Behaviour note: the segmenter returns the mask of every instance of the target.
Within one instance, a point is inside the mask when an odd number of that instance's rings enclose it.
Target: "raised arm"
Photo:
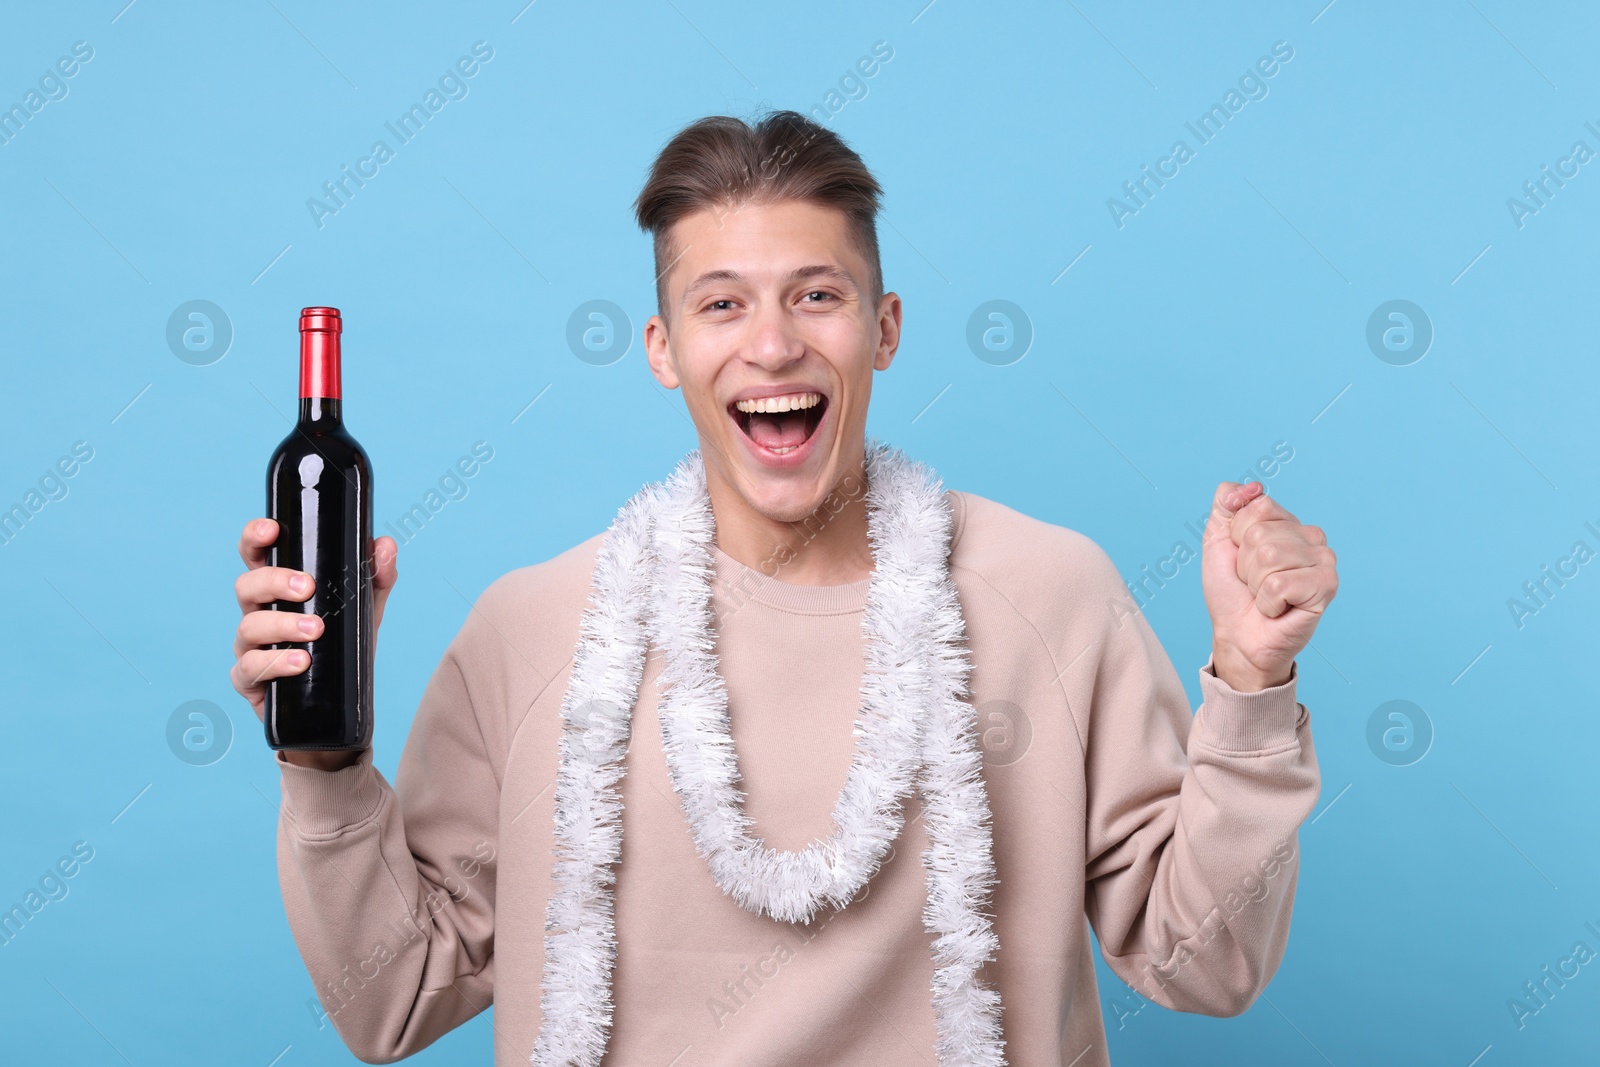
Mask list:
[[[1239,694],[1205,667],[1201,671],[1202,706],[1193,717],[1179,677],[1147,622],[1130,603],[1096,650],[1097,668],[1076,698],[1088,711],[1086,770],[1088,780],[1086,910],[1108,965],[1141,995],[1168,1008],[1219,1016],[1234,1016],[1247,1008],[1276,971],[1285,950],[1299,865],[1298,828],[1316,803],[1321,783],[1306,709],[1295,701],[1295,675],[1278,687]]]
[[[1296,657],[1337,588],[1333,555],[1319,529],[1305,526],[1255,488],[1222,483],[1215,494],[1202,563],[1207,604],[1213,621],[1213,657],[1200,672],[1202,706],[1191,719],[1186,696],[1169,659],[1101,552],[1103,595],[1112,605],[1089,683],[1072,698],[1087,718],[1086,771],[1089,779],[1087,909],[1108,964],[1135,989],[1166,1007],[1215,1015],[1236,1015],[1252,1003],[1275,972],[1286,947],[1299,864],[1298,828],[1315,804],[1321,787],[1306,708],[1295,701]]]

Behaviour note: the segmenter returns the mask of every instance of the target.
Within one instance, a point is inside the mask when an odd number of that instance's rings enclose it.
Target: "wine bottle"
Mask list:
[[[307,307],[300,312],[300,398],[297,424],[272,455],[267,476],[268,516],[279,524],[279,534],[269,553],[269,564],[308,572],[316,582],[314,592],[305,602],[276,601],[272,610],[318,614],[325,625],[321,635],[309,642],[273,644],[274,649],[305,649],[310,663],[302,673],[272,679],[268,684],[264,720],[267,742],[272,749],[360,749],[370,744],[373,716],[373,546],[371,512],[372,474],[368,456],[343,425],[341,386],[341,315],[335,307]]]

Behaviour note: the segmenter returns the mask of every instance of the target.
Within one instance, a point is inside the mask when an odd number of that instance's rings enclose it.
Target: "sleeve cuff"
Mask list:
[[[362,824],[374,815],[382,800],[381,780],[372,765],[372,747],[363,749],[356,764],[334,771],[327,771],[286,762],[281,751],[275,753],[275,761],[280,770],[284,810],[292,819],[304,836],[326,836]]]
[[[1289,678],[1281,685],[1247,693],[1238,692],[1214,673],[1214,661],[1209,659],[1199,672],[1203,704],[1196,716],[1195,733],[1202,742],[1215,749],[1234,752],[1259,752],[1287,747],[1296,741],[1298,729],[1309,713],[1294,699],[1299,665],[1292,663]]]

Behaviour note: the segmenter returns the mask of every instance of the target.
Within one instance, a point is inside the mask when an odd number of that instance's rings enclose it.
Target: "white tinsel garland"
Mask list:
[[[903,823],[902,801],[914,785],[922,797],[929,844],[923,857],[928,889],[922,921],[935,938],[932,998],[940,1067],[1003,1067],[999,994],[978,981],[976,971],[999,947],[984,906],[995,880],[990,821],[973,708],[964,701],[968,663],[959,603],[947,566],[952,520],[940,484],[931,473],[890,447],[870,441],[866,450],[868,533],[874,558],[863,625],[866,664],[853,763],[835,809],[833,836],[797,852],[768,849],[749,835],[728,721],[726,690],[717,671],[710,599],[714,526],[700,453],[691,451],[666,482],[646,486],[620,510],[597,555],[591,602],[582,619],[579,644],[565,697],[556,796],[556,890],[548,900],[541,1028],[530,1061],[536,1067],[597,1067],[605,1051],[613,1012],[609,977],[615,957],[612,887],[621,845],[619,778],[648,645],[663,650],[660,715],[669,773],[686,811],[697,849],[721,889],[745,908],[781,921],[808,922],[822,905],[843,908],[876,871]]]

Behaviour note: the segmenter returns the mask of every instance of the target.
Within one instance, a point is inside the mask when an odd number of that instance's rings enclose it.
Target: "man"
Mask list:
[[[701,446],[664,482],[640,492],[607,530],[546,562],[512,571],[485,590],[429,681],[391,788],[365,750],[349,753],[281,752],[280,882],[291,927],[328,1017],[361,1060],[386,1063],[414,1052],[494,1002],[496,1063],[748,1065],[1107,1064],[1088,924],[1110,966],[1141,995],[1172,1009],[1233,1016],[1250,1005],[1283,958],[1298,868],[1297,829],[1318,799],[1319,773],[1293,664],[1337,588],[1332,550],[1254,484],[1216,486],[1201,572],[1214,638],[1193,717],[1177,674],[1105,553],[1086,537],[969,493],[939,491],[931,472],[864,436],[873,372],[888,369],[900,343],[901,300],[882,289],[874,222],[880,186],[836,134],[788,111],[755,124],[718,116],[689,125],[658,156],[635,210],[655,241],[659,312],[644,329],[650,369],[665,388],[682,388]],[[234,685],[261,712],[265,680],[304,670],[304,657],[265,646],[304,639],[297,614],[260,610],[274,600],[305,600],[300,574],[263,566],[274,524],[257,519],[243,533]],[[394,542],[378,539],[377,614],[396,582]]]

